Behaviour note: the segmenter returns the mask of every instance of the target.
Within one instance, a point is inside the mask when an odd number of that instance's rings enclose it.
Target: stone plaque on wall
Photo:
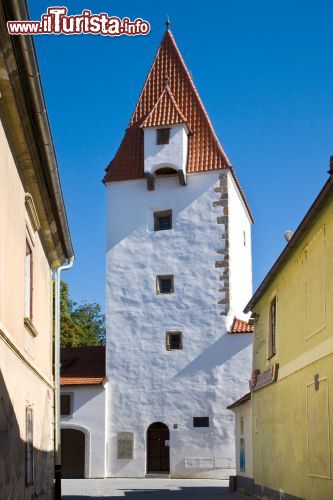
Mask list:
[[[120,459],[133,459],[134,457],[134,433],[130,432],[121,432],[117,434],[117,458]]]

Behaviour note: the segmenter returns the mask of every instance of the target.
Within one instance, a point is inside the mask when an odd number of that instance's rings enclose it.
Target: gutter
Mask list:
[[[54,392],[55,418],[55,491],[54,489],[55,496],[55,500],[61,500],[61,440],[60,417],[60,369],[61,365],[60,360],[60,319],[60,294],[61,272],[62,271],[70,269],[73,265],[74,261],[74,255],[68,261],[68,263],[59,267],[55,270],[54,281],[55,286],[54,327],[55,331],[54,348],[54,383],[55,387]]]
[[[57,214],[60,227],[60,234],[65,255],[69,260],[73,255],[73,250],[64,203],[58,171],[57,161],[47,113],[44,95],[42,87],[34,43],[31,36],[12,36],[10,39],[18,60],[22,62],[22,68],[19,64],[20,76],[24,81],[23,88],[27,91],[26,97],[33,112],[33,118],[37,126],[36,141],[41,147],[42,153],[45,158],[46,169],[48,174],[48,187],[51,188],[50,198],[54,200],[55,204],[55,211]],[[29,19],[29,14],[27,4],[25,0],[3,0],[3,4],[5,9],[7,19]]]
[[[266,276],[245,308],[243,312],[248,313],[251,311],[262,295],[279,271],[280,269],[287,260],[289,256],[297,246],[310,226],[314,218],[322,208],[326,197],[333,188],[333,157],[331,157],[331,163],[330,176],[324,186],[297,228],[294,234]]]

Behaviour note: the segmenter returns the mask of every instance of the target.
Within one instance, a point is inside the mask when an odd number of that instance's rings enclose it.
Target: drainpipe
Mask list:
[[[73,266],[74,260],[74,255],[68,259],[68,264],[58,267],[55,271],[54,281],[55,283],[55,318],[54,322],[55,330],[54,368],[55,388],[54,396],[55,406],[55,483],[54,496],[55,500],[61,500],[61,441],[60,418],[60,338],[60,291],[61,271],[68,270]]]

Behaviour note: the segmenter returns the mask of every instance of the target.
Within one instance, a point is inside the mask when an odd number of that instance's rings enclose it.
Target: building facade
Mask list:
[[[233,417],[225,407],[246,392],[247,374],[251,368],[252,336],[250,331],[229,333],[236,316],[245,321],[242,310],[251,293],[251,213],[234,171],[218,140],[171,32],[167,29],[147,78],[123,140],[105,175],[108,203],[106,340],[107,412],[107,449],[106,472],[108,476],[143,477],[147,474],[169,474],[173,477],[208,477],[225,478],[235,470]]]
[[[106,440],[105,433],[105,346],[94,346],[92,347],[73,347],[61,349],[61,432],[62,478],[105,478],[105,444]]]
[[[241,493],[249,494],[253,494],[253,461],[252,414],[251,393],[248,393],[241,398],[228,406],[228,409],[233,411],[235,415],[235,440],[236,462],[236,476],[233,489]]]
[[[32,40],[28,37],[9,37],[6,28],[6,20],[27,15],[24,2],[15,2],[21,11],[14,11],[14,2],[1,2],[0,9],[0,233],[0,496],[5,499],[18,500],[36,498],[52,498],[54,470],[53,461],[54,451],[54,381],[52,368],[53,308],[52,271],[73,255],[58,175],[56,162],[39,77],[29,77],[39,73]]]
[[[252,393],[254,469],[254,493],[273,498],[300,498],[310,500],[330,500],[333,496],[332,462],[333,403],[333,278],[333,162],[331,157],[330,177],[283,251],[246,308],[246,312],[252,311],[255,321]]]

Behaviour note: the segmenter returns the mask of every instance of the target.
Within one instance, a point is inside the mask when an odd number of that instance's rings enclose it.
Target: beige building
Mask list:
[[[9,37],[6,27],[7,20],[26,16],[24,0],[0,3],[0,279],[0,495],[2,499],[51,498],[53,478],[54,419],[54,378],[52,370],[53,356],[53,297],[52,272],[73,255],[58,173],[55,154],[46,111],[33,42],[30,37]]]

